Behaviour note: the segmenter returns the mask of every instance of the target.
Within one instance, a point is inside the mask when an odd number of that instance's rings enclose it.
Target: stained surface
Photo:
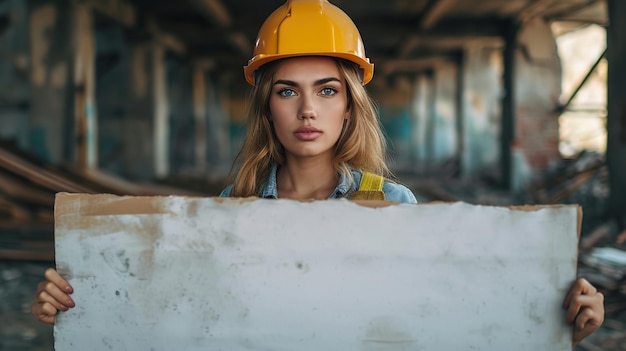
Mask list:
[[[204,198],[122,198],[106,196],[61,195],[57,198],[56,215],[57,268],[74,286],[77,307],[59,316],[55,330],[55,350],[119,350],[123,349],[308,350],[333,349],[360,350],[433,350],[437,349],[516,350],[542,349],[569,350],[571,337],[560,304],[576,270],[577,207],[563,207],[517,210],[461,204],[401,205],[370,209],[344,200],[303,203],[281,200],[242,201]]]

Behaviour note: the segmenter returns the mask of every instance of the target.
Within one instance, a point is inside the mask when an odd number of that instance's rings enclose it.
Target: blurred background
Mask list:
[[[578,350],[625,350],[626,227],[626,0],[331,0],[354,20],[363,37],[367,55],[375,65],[374,79],[366,88],[377,102],[390,149],[390,165],[400,181],[412,189],[421,201],[460,201],[488,205],[547,204],[579,204],[583,209],[579,273],[607,294],[607,319],[602,329],[579,345]],[[0,321],[0,350],[52,350],[52,328],[35,322],[29,313],[32,296],[45,268],[54,265],[54,194],[58,192],[110,193],[124,195],[169,195],[214,196],[228,183],[227,176],[243,136],[249,86],[245,81],[242,68],[250,58],[259,26],[283,0],[79,0],[0,0]]]

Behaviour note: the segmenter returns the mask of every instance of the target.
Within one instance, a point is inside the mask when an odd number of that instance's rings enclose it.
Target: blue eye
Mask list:
[[[337,92],[336,88],[326,87],[321,90],[321,94],[325,96],[332,96],[336,94]]]
[[[295,91],[291,89],[286,88],[279,90],[278,94],[283,97],[288,97],[293,96],[295,95]]]

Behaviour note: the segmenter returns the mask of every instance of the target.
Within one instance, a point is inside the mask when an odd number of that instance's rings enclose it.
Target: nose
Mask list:
[[[302,120],[305,119],[315,119],[317,116],[316,108],[315,107],[311,97],[306,96],[302,98],[302,102],[299,109],[298,114],[298,119]]]

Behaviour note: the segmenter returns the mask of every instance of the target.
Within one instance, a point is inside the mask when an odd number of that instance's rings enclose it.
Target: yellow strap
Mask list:
[[[362,178],[360,183],[359,188],[350,198],[352,200],[385,200],[384,192],[382,191],[384,182],[384,178],[382,176],[367,172],[363,172]]]
[[[358,191],[382,191],[383,186],[384,182],[384,178],[382,176],[367,172],[363,172],[361,181]]]

